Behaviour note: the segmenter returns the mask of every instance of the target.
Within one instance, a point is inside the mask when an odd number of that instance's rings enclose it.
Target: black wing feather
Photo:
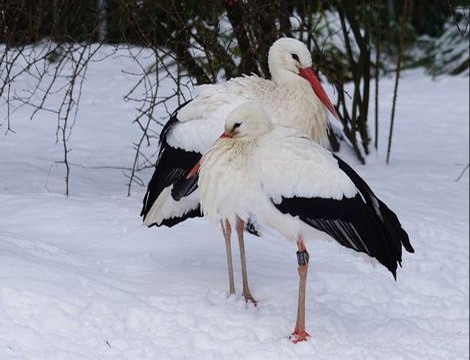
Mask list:
[[[165,188],[174,184],[175,185],[172,191],[172,197],[177,201],[195,190],[194,179],[186,179],[186,175],[200,159],[202,154],[192,151],[186,151],[182,149],[172,147],[168,144],[167,137],[170,134],[171,130],[178,122],[177,114],[179,110],[189,102],[188,101],[175,110],[168,121],[163,128],[160,135],[160,149],[154,172],[148,186],[146,194],[143,200],[143,204],[141,216],[145,217],[158,197]],[[202,216],[199,205],[198,208],[194,209],[180,217],[167,219],[160,224],[171,227],[189,218]]]
[[[389,233],[395,238],[399,239],[402,244],[408,252],[413,253],[415,252],[409,240],[409,236],[402,227],[395,213],[384,203],[374,194],[366,182],[345,162],[340,158],[333,154],[333,156],[337,159],[340,169],[348,175],[362,195],[367,203],[372,206],[375,201],[379,204],[378,205],[380,216]]]
[[[301,197],[285,198],[278,204],[273,203],[281,212],[296,216],[304,222],[315,228],[328,234],[342,245],[375,258],[382,264],[396,277],[397,264],[401,264],[402,244],[408,252],[414,252],[406,232],[401,226],[396,215],[381,201],[373,193],[363,179],[339,158],[335,156],[338,160],[339,168],[348,175],[358,189],[358,194],[353,198],[344,197],[340,200],[320,198],[305,198]]]
[[[176,181],[172,190],[172,197],[177,201],[184,197],[188,196],[198,188],[198,182],[199,174],[196,174],[189,178],[186,178],[186,174],[189,172],[186,172],[185,175]]]

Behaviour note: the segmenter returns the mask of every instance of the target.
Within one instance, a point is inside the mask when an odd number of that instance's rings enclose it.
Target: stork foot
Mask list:
[[[302,331],[294,330],[294,331],[289,337],[290,340],[295,344],[302,341],[307,341],[310,337],[310,336],[306,331]]]
[[[247,293],[249,294],[243,294],[244,298],[245,298],[245,302],[248,304],[249,303],[253,304],[254,307],[257,307],[258,301],[254,299],[252,295],[250,294],[252,293]]]

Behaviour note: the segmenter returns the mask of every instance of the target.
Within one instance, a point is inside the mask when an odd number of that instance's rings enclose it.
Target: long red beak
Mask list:
[[[198,173],[199,171],[202,159],[202,156],[201,158],[196,164],[190,171],[187,175],[185,179],[189,179]],[[231,135],[224,132],[218,139],[229,138],[233,137]]]
[[[334,107],[328,97],[317,76],[312,68],[303,68],[299,70],[299,75],[306,79],[311,85],[316,95],[321,101],[324,105],[335,118],[339,120],[339,117]]]

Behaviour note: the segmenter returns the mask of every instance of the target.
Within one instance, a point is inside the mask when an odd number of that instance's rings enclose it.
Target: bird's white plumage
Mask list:
[[[156,200],[149,211],[143,222],[144,226],[150,226],[155,223],[159,224],[166,219],[169,219],[173,217],[180,217],[190,211],[197,209],[199,202],[198,192],[195,192],[186,197],[184,201],[179,202],[172,199],[171,192],[174,186],[172,185],[163,190],[160,196]]]
[[[234,138],[221,139],[204,155],[199,176],[200,201],[203,212],[209,219],[214,220],[220,217],[231,220],[238,216],[245,220],[250,213],[254,213],[261,222],[276,229],[289,239],[295,241],[299,233],[304,233],[307,226],[299,220],[276,209],[272,202],[278,203],[284,198],[296,197],[338,199],[354,197],[357,193],[357,189],[347,175],[340,170],[337,161],[330,153],[301,134],[292,129],[280,126],[273,127],[268,116],[264,119],[257,117],[247,117],[242,115],[239,120],[241,123]],[[239,113],[248,113],[247,105],[242,105],[229,115],[229,119],[236,118]],[[227,120],[226,132],[230,129],[234,120]],[[260,120],[272,125],[263,127],[256,123]]]
[[[234,108],[247,101],[256,100],[268,113],[274,123],[291,127],[323,146],[328,144],[328,116],[326,108],[315,94],[310,83],[299,75],[299,69],[310,67],[312,62],[310,53],[303,43],[294,39],[284,38],[276,41],[270,49],[268,59],[272,80],[265,80],[255,75],[238,77],[221,84],[204,85],[199,87],[199,95],[178,111],[177,116],[178,121],[171,129],[166,137],[166,142],[172,147],[203,154],[212,146],[224,128],[224,122],[227,116]],[[152,208],[145,216],[145,223],[151,224],[155,223],[160,224],[162,219],[176,216],[169,203],[174,202],[175,211],[179,214],[185,207],[189,212],[194,205],[192,200],[180,199],[177,204],[171,197],[167,199],[159,199],[151,206],[160,208],[159,212]],[[170,196],[168,191],[160,193],[157,197]],[[291,58],[294,53],[298,56],[299,62]],[[165,207],[157,204],[163,202],[167,203]],[[166,212],[162,213],[165,208]]]
[[[294,130],[286,127],[276,127],[274,130],[258,139],[258,145],[252,155],[256,165],[254,170],[258,172],[258,177],[261,181],[264,193],[276,202],[280,202],[280,197],[290,198],[295,196],[309,198],[313,197],[328,198],[339,200],[345,196],[349,198],[355,196],[357,190],[348,176],[339,169],[337,161],[331,153]]]
[[[285,85],[266,80],[253,75],[234,79],[222,84],[205,86],[199,96],[178,112],[179,123],[173,128],[167,140],[170,145],[181,149],[203,153],[213,144],[223,129],[226,116],[235,108],[246,101],[256,100],[264,107],[276,124],[292,127],[325,147],[327,143],[327,116],[326,111],[321,103],[315,95],[309,83],[297,74],[292,82],[297,82],[293,86]]]

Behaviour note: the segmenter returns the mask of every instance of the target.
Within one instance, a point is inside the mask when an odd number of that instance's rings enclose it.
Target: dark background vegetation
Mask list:
[[[168,46],[173,32],[186,32],[190,21],[194,21],[194,27],[203,20],[216,26],[219,17],[228,12],[231,22],[254,30],[256,35],[267,41],[268,47],[274,38],[280,35],[289,35],[291,31],[289,16],[296,11],[302,17],[310,13],[317,12],[327,9],[350,7],[357,11],[372,5],[379,5],[383,26],[391,28],[399,19],[400,10],[403,6],[403,0],[377,1],[306,1],[298,0],[254,1],[227,0],[203,1],[192,0],[182,1],[154,1],[108,0],[103,2],[107,19],[108,34],[105,41],[112,43],[129,42],[146,46]],[[1,25],[0,42],[12,45],[35,42],[45,37],[49,37],[56,41],[99,41],[98,26],[100,19],[100,1],[94,0],[69,1],[65,0],[1,0]],[[411,6],[410,22],[416,34],[440,35],[444,23],[455,7],[468,5],[467,1],[413,0]],[[274,25],[277,20],[280,25],[278,30]],[[370,12],[368,17],[375,16]]]
[[[59,74],[58,69],[68,60],[72,65],[72,73],[60,109],[53,109],[57,114],[59,136],[64,144],[64,162],[67,167],[67,137],[71,124],[67,121],[77,104],[87,64],[97,51],[90,45],[107,44],[145,47],[154,50],[155,64],[151,69],[143,69],[139,83],[147,83],[152,90],[157,80],[150,73],[166,71],[171,77],[176,72],[177,93],[186,78],[197,84],[212,83],[243,74],[255,73],[269,79],[267,52],[272,43],[280,36],[292,36],[304,41],[311,51],[316,70],[322,73],[335,88],[337,96],[336,106],[344,127],[344,134],[360,160],[364,163],[372,142],[377,147],[377,132],[371,136],[368,127],[369,100],[376,98],[375,129],[379,124],[377,105],[379,73],[395,73],[397,88],[400,67],[423,66],[433,67],[436,50],[429,39],[425,41],[424,55],[417,57],[415,52],[408,53],[405,49],[422,47],[423,39],[439,38],[446,30],[446,25],[453,21],[457,29],[452,37],[468,36],[468,13],[459,11],[462,7],[468,10],[468,1],[442,0],[386,0],[382,1],[340,0],[309,1],[301,0],[244,0],[189,1],[109,0],[0,0],[0,43],[4,44],[4,54],[0,54],[0,104],[9,111],[12,101],[8,90],[13,78],[13,63],[23,56],[29,67],[45,59],[51,64],[42,74],[54,72],[52,83]],[[143,136],[136,144],[136,155],[130,178],[129,187],[136,179],[135,172],[146,166],[152,166],[152,160],[141,156],[140,148],[159,133],[151,131],[153,124],[161,125],[155,110],[161,105],[167,107],[167,103],[158,99],[156,91],[148,93],[140,100],[131,88],[127,98],[142,102],[134,120],[142,130]],[[25,55],[29,45],[40,41],[49,43],[46,53]],[[456,74],[468,70],[468,58],[448,71]],[[330,137],[332,149],[337,150],[341,142],[333,132]],[[328,20],[334,17],[339,22],[334,29],[328,26]],[[344,92],[344,84],[353,83],[353,92]],[[34,105],[37,111],[44,110],[44,101]],[[41,94],[45,98],[51,94],[46,90]],[[343,40],[332,41],[335,36]]]

